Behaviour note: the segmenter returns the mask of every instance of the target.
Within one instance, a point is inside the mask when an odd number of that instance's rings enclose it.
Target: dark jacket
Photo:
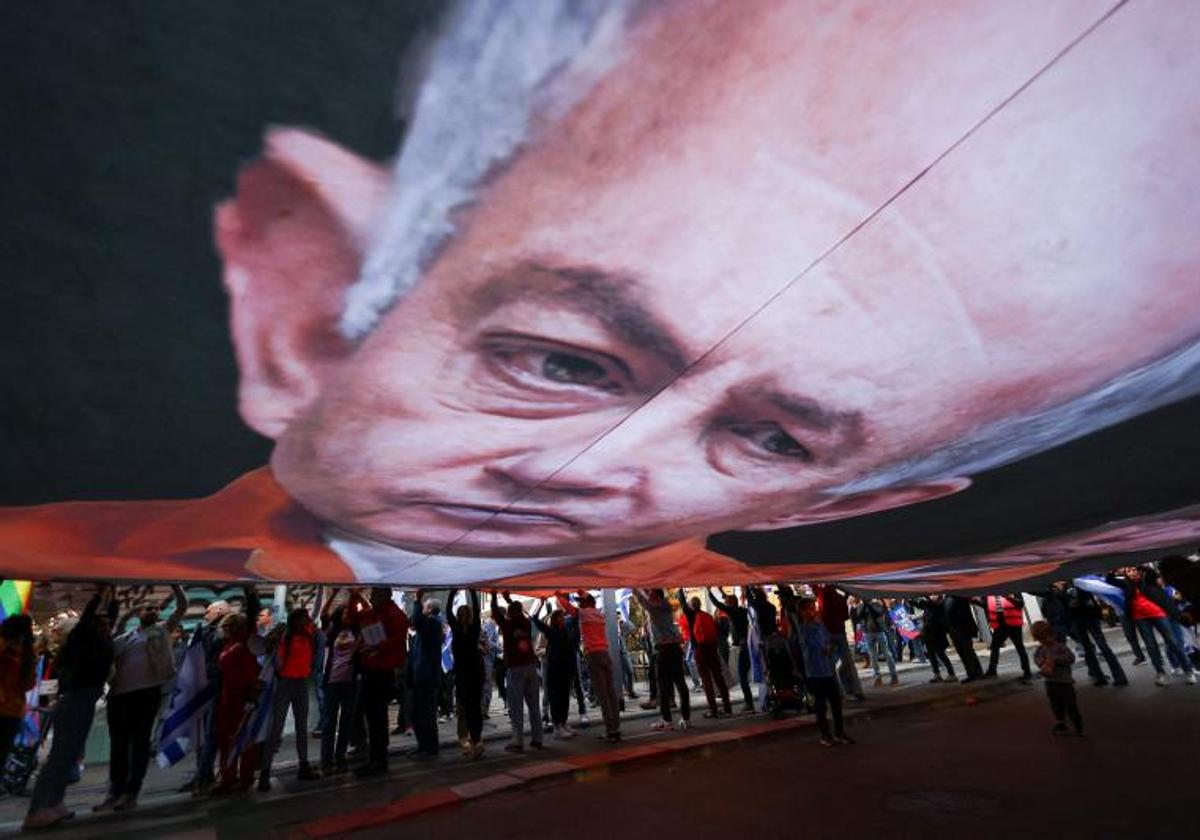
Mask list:
[[[113,661],[113,639],[97,627],[95,620],[99,607],[100,599],[96,594],[88,603],[75,628],[71,630],[57,658],[57,665],[60,692],[66,692],[101,687],[107,682]],[[117,608],[115,602],[110,602],[108,609],[110,623],[116,620]]]
[[[710,587],[709,595],[717,609],[729,617],[731,628],[731,645],[743,646],[747,643],[748,631],[748,610],[732,601],[727,602],[722,600]]]
[[[973,638],[977,636],[979,631],[972,610],[972,599],[962,596],[947,595],[944,601],[949,631],[951,635],[959,635],[965,638]]]
[[[471,685],[482,682],[484,670],[483,657],[480,648],[481,627],[479,599],[476,590],[470,590],[472,617],[471,623],[465,626],[460,623],[451,609],[446,612],[446,619],[452,633],[452,648],[455,680],[458,685]],[[447,600],[448,605],[453,603],[453,591]]]
[[[418,685],[427,685],[433,683],[440,683],[442,675],[441,654],[444,635],[444,628],[441,613],[427,614],[417,605],[414,610],[411,626],[415,634],[411,646],[408,660],[412,682]]]
[[[927,646],[933,649],[940,650],[946,649],[949,644],[949,622],[946,605],[944,600],[935,601],[927,598],[918,598],[911,601],[913,605],[924,610],[924,626],[922,632],[922,637]]]

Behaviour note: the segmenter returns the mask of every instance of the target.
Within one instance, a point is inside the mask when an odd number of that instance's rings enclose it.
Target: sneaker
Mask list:
[[[554,728],[554,737],[560,740],[568,740],[574,737],[574,733],[563,726],[559,726]]]
[[[989,671],[984,674],[982,678],[986,680],[992,680],[997,679],[997,672]]]
[[[889,684],[891,686],[896,686],[900,684],[898,677],[899,676],[895,676],[890,679]]]
[[[320,739],[323,733],[321,729],[317,728],[312,730],[310,734],[313,739]]]
[[[1143,655],[1142,657],[1138,657],[1134,659],[1132,664],[1136,666],[1137,665],[1142,665],[1147,661]]]
[[[581,728],[585,728],[589,726],[589,720],[587,714],[581,714],[578,719],[578,724]]]
[[[74,816],[74,812],[60,804],[56,806],[41,809],[26,816],[23,823],[23,829],[38,829],[51,827]]]
[[[1032,683],[1033,677],[1031,673],[1024,673],[1018,680],[1023,683],[1028,684]]]
[[[1093,679],[1093,686],[1097,687],[1101,687],[1109,685],[1109,680],[1103,676],[1099,676],[1094,678]]]
[[[269,792],[271,789],[270,777],[266,774],[261,774],[258,779],[257,784],[257,788],[258,792],[263,793]]]
[[[874,686],[878,688],[883,686],[883,680],[882,676],[876,676],[874,682]]]
[[[1123,677],[1112,680],[1112,685],[1115,687],[1123,687],[1129,685],[1128,680]]]
[[[684,719],[680,719],[676,724],[676,728],[681,731],[685,731],[691,728],[690,720]]]
[[[297,777],[298,781],[315,781],[321,779],[320,774],[315,771],[309,763],[302,763],[298,770]]]
[[[546,745],[541,741],[537,741],[535,742],[531,742],[530,747],[535,750],[544,750]]]
[[[603,736],[606,741],[610,743],[617,743],[621,741],[621,735],[618,731],[613,733],[609,733]]]
[[[843,734],[836,736],[835,739],[839,744],[848,745],[852,745],[857,742],[851,737],[843,733]]]
[[[109,794],[103,801],[92,808],[93,812],[98,812],[96,813],[112,810],[121,797],[116,797]]]
[[[657,708],[659,704],[658,704],[657,700],[651,699],[647,699],[642,701],[638,704],[640,708],[647,710],[651,710]]]
[[[475,743],[472,748],[469,756],[471,760],[478,760],[484,755],[485,749],[483,742]]]
[[[657,731],[662,731],[671,728],[672,723],[660,719],[651,724],[650,729]]]
[[[1188,672],[1184,682],[1189,685],[1197,685],[1197,679],[1195,674],[1193,670],[1193,672]]]
[[[509,743],[504,748],[506,752],[520,753],[524,753],[524,746],[520,744],[514,743]]]
[[[1169,673],[1173,676],[1179,676],[1183,673],[1181,669],[1177,667],[1172,667]]]
[[[929,683],[940,683],[944,681],[941,675],[935,675],[929,679]]]
[[[113,810],[117,812],[127,811],[135,809],[138,804],[138,794],[125,794],[113,805]]]
[[[832,738],[822,737],[819,740],[819,744],[824,747],[831,747],[835,746],[835,742]]]
[[[1155,685],[1160,687],[1164,687],[1168,686],[1169,682],[1166,673],[1160,673],[1156,675],[1155,681]]]

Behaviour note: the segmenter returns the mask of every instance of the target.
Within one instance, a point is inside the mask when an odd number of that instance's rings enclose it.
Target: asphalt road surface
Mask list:
[[[492,838],[512,836],[597,837],[871,837],[1191,837],[1200,808],[1196,758],[1200,742],[1200,687],[1153,687],[1143,666],[1133,669],[1134,685],[1120,689],[1077,685],[1087,733],[1084,739],[1052,737],[1052,720],[1041,685],[978,705],[915,709],[856,722],[849,731],[858,744],[829,749],[817,745],[811,732],[762,741],[706,756],[687,755],[668,765],[646,766],[602,778],[497,795],[454,810],[433,813],[357,836],[446,839],[479,831]]]

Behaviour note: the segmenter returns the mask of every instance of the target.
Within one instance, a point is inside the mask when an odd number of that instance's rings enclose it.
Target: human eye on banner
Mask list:
[[[0,574],[19,579],[494,585],[518,588],[820,581],[885,592],[1014,588],[1200,545],[1200,155],[1200,8],[1160,1],[985,4],[750,2],[699,7],[688,3],[469,0],[360,14],[303,1],[283,20],[218,2],[203,22],[143,10],[146,44],[105,53],[95,11],[81,3],[76,32],[15,9],[5,30],[28,43],[10,100],[28,112],[11,157],[25,161],[8,222],[25,243],[8,268],[20,323],[8,333],[10,450],[0,528]],[[52,113],[34,107],[42,91],[67,104]],[[148,75],[136,92],[121,80],[134,66]],[[85,73],[91,55],[113,75]]]

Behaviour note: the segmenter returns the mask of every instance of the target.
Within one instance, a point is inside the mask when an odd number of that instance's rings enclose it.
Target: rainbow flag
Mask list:
[[[0,584],[0,620],[27,611],[33,584],[31,581],[17,580],[2,580]]]

